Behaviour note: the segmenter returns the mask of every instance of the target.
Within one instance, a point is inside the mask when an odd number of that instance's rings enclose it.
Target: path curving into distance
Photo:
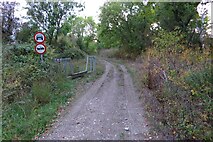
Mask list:
[[[105,65],[105,72],[100,79],[96,80],[96,82],[89,88],[87,92],[78,99],[76,101],[73,106],[68,108],[67,107],[68,111],[65,116],[61,117],[57,123],[50,129],[48,133],[42,135],[38,140],[146,140],[148,139],[146,135],[148,133],[149,129],[146,121],[144,115],[143,105],[139,99],[139,95],[135,91],[132,80],[124,65],[115,65],[112,63],[105,61],[103,61]]]

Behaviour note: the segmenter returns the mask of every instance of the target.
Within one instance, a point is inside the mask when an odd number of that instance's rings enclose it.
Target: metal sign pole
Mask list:
[[[43,54],[40,55],[41,59],[41,63],[45,62],[44,61],[43,58]]]

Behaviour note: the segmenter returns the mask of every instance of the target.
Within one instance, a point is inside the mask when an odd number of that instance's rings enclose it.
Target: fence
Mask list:
[[[87,73],[94,72],[96,71],[96,57],[94,56],[87,56],[86,60],[73,60],[70,58],[56,58],[55,57],[54,62],[59,63],[62,68],[63,72],[68,76],[72,76],[70,77],[74,78],[82,76]]]

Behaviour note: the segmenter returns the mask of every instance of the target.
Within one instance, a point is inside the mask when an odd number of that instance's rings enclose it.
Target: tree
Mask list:
[[[70,15],[75,15],[75,10],[78,9],[79,11],[83,10],[83,5],[79,3],[73,1],[65,2],[57,1],[59,2],[53,2],[43,1],[45,2],[28,3],[28,8],[27,6],[29,16],[36,25],[41,28],[41,30],[45,32],[47,35],[49,44],[52,44],[53,39],[57,40],[58,35],[60,31],[62,24],[69,14]]]
[[[1,21],[2,23],[0,24],[2,27],[1,26],[2,31],[2,35],[3,43],[5,43],[13,41],[14,38],[16,33],[16,28],[17,28],[19,24],[19,20],[18,18],[14,16],[16,6],[20,4],[16,2],[10,2],[6,1],[8,2],[0,2],[1,11],[2,11],[0,15],[2,17],[2,21]]]
[[[117,47],[121,46],[123,48],[130,49],[133,51],[137,51],[139,54],[138,50],[144,50],[146,46],[148,46],[150,42],[150,37],[151,31],[150,29],[151,25],[154,21],[154,7],[153,3],[148,3],[148,5],[143,5],[143,3],[130,2],[126,3],[117,3],[109,2],[104,4],[104,5],[101,9],[100,19],[101,23],[99,26],[98,36],[100,41],[102,42],[105,47]]]
[[[96,40],[97,26],[92,17],[88,17],[84,19],[85,26],[84,30],[85,28],[84,33],[84,41],[85,47],[90,48],[90,45],[96,45],[94,44],[89,44],[93,42],[94,42],[95,38]]]
[[[162,28],[168,31],[172,31],[173,30],[177,27],[179,27],[181,31],[186,32],[187,32],[189,23],[194,19],[196,18],[196,15],[198,15],[197,8],[196,10],[198,3],[180,3],[168,2],[166,3],[158,3],[157,6],[156,13],[159,21]]]
[[[190,2],[182,3],[166,2],[168,3],[158,3],[157,5],[156,12],[160,27],[168,31],[169,32],[174,30],[178,28],[181,32],[181,33],[185,35],[184,39],[187,41],[188,41],[188,46],[192,41],[192,40],[196,34],[195,35],[195,30],[198,25],[198,20],[197,20],[199,16],[197,10],[197,5],[200,3],[196,2],[194,2],[188,3]]]
[[[28,42],[33,42],[32,38],[34,35],[39,29],[40,28],[36,26],[38,25],[33,24],[32,21],[28,21],[30,22],[26,22],[22,24],[21,24],[20,28],[17,32],[16,40],[19,42],[27,43]]]
[[[90,42],[93,42],[95,40],[97,28],[96,24],[93,19],[92,17],[84,17],[86,18],[80,17],[69,17],[63,24],[61,29],[61,33],[65,34],[63,35],[71,34],[73,39],[74,38],[75,38],[76,44],[81,50],[87,51],[87,50],[89,47]]]

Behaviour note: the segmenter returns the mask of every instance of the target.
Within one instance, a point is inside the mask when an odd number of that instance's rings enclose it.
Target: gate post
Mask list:
[[[96,59],[94,55],[93,60],[93,65],[94,63],[93,68],[94,73],[96,70]]]
[[[90,73],[93,69],[92,62],[92,58],[90,56],[89,60],[90,58]]]
[[[70,65],[70,71],[72,75],[74,72],[74,68],[72,62]]]

